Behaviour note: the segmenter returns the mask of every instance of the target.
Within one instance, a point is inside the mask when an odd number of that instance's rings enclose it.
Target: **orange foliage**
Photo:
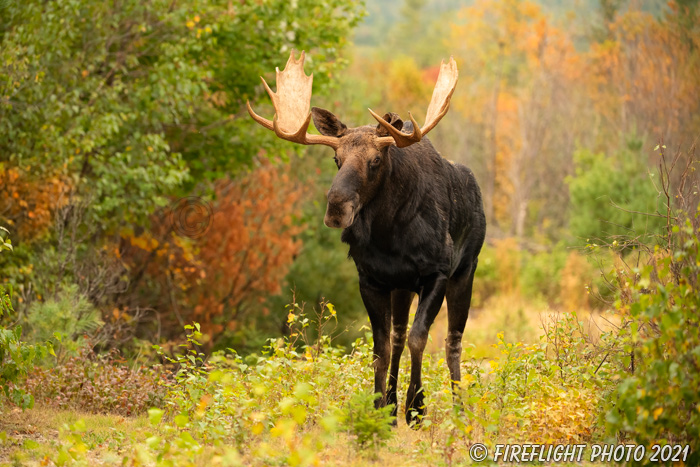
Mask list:
[[[16,231],[19,238],[26,241],[30,241],[44,234],[52,222],[53,212],[67,203],[70,186],[64,179],[58,176],[47,176],[40,178],[34,178],[29,175],[29,169],[24,170],[16,168],[4,168],[0,166],[0,216]]]
[[[194,306],[193,318],[216,334],[222,330],[225,324],[233,327],[244,305],[250,305],[260,301],[267,296],[280,293],[280,284],[293,260],[301,247],[301,242],[294,237],[304,228],[293,221],[300,215],[300,202],[304,189],[292,184],[282,166],[275,166],[266,159],[259,159],[257,168],[245,177],[238,180],[222,180],[216,186],[217,200],[211,221],[211,230],[197,241],[198,253],[206,278],[201,281],[199,289],[193,294],[191,302]]]
[[[250,308],[260,306],[266,297],[280,292],[280,285],[302,243],[294,238],[304,229],[297,220],[301,213],[300,202],[305,189],[290,181],[283,165],[277,165],[264,158],[256,162],[256,168],[241,178],[220,180],[215,187],[216,201],[211,210],[192,211],[195,218],[187,220],[193,225],[207,221],[203,216],[210,216],[207,230],[195,238],[182,237],[172,226],[183,220],[172,212],[154,222],[152,230],[137,235],[129,231],[122,233],[121,253],[133,278],[145,274],[154,284],[149,288],[158,296],[149,300],[149,304],[156,302],[161,315],[162,325],[167,330],[178,333],[183,323],[197,321],[205,334],[216,337],[227,327],[234,328]],[[265,314],[267,310],[261,308],[253,312]]]
[[[453,97],[454,106],[467,120],[471,128],[482,128],[482,137],[478,139],[483,143],[491,179],[482,183],[487,205],[487,216],[516,236],[521,237],[528,201],[533,197],[535,169],[545,150],[556,152],[557,148],[547,148],[546,141],[552,131],[548,124],[561,101],[562,90],[572,86],[581,78],[581,59],[566,32],[554,26],[538,5],[528,1],[510,0],[490,1],[482,0],[461,10],[459,14],[462,24],[452,25],[450,43],[455,45],[460,69],[460,84],[463,91]]]
[[[554,26],[549,16],[535,3],[524,0],[478,0],[458,13],[461,23],[451,25],[450,45],[454,48],[460,69],[460,91],[453,98],[453,108],[463,115],[472,134],[469,140],[486,160],[487,176],[481,179],[488,217],[495,229],[522,239],[526,220],[534,218],[532,200],[566,191],[560,182],[569,172],[572,150],[576,145],[591,145],[599,150],[616,150],[632,136],[647,142],[649,151],[660,137],[673,146],[697,139],[700,104],[700,63],[697,52],[700,48],[700,31],[689,18],[690,13],[671,0],[665,18],[656,18],[631,6],[606,23],[606,38],[601,42],[592,42],[588,52],[578,52],[573,45],[574,35],[564,27]],[[553,186],[549,191],[537,186],[542,177],[549,177]]]
[[[610,132],[605,132],[603,136],[608,137],[623,132],[636,131],[641,134],[661,135],[668,139],[674,136],[680,140],[698,136],[687,125],[693,121],[700,102],[700,68],[694,50],[700,46],[700,37],[697,33],[688,37],[681,28],[675,27],[672,15],[665,21],[659,21],[649,14],[637,11],[628,11],[615,19],[609,26],[611,38],[599,44],[594,44],[588,57],[590,71],[587,90],[596,109],[603,117]],[[670,2],[671,12],[675,3]]]

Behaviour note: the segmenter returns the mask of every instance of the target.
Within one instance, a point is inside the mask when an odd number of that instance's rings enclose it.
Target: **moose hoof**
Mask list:
[[[412,401],[406,407],[406,420],[407,424],[415,429],[419,428],[426,411],[425,409],[424,396],[422,390],[412,397],[410,393],[407,401]]]
[[[397,420],[397,405],[393,403],[393,407],[391,413],[391,423],[390,423],[392,427],[396,427],[398,423]]]
[[[422,423],[423,418],[425,414],[425,407],[421,406],[420,408],[408,408],[406,412],[406,422],[408,426],[414,429],[419,429]]]

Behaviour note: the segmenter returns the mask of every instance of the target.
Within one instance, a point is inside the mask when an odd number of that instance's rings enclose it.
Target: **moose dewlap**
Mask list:
[[[486,225],[480,190],[472,172],[464,166],[444,160],[425,136],[445,116],[459,77],[454,59],[442,64],[423,127],[409,114],[410,121],[404,123],[397,114],[389,113],[381,117],[370,109],[371,114],[380,124],[349,128],[329,111],[310,106],[313,75],[307,77],[303,69],[304,51],[297,61],[292,51],[284,71],[277,70],[277,92],[273,92],[263,78],[263,83],[274,105],[275,115],[272,121],[257,115],[248,103],[248,110],[252,118],[282,139],[301,144],[319,144],[333,147],[338,171],[327,194],[328,203],[324,221],[327,226],[344,229],[341,240],[349,245],[349,255],[355,262],[359,276],[360,292],[370,319],[374,340],[375,368],[375,391],[381,394],[376,403],[377,407],[392,404],[396,415],[399,362],[406,342],[410,306],[415,293],[419,294],[419,304],[408,338],[411,361],[411,373],[405,409],[407,423],[419,423],[425,410],[421,378],[421,363],[430,328],[446,297],[448,312],[448,332],[446,340],[446,359],[454,391],[460,380],[461,342],[469,312],[474,275],[485,234]],[[312,117],[320,135],[306,133]]]

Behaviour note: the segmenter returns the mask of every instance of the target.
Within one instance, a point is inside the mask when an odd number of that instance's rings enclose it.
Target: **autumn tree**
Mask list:
[[[700,62],[698,58],[700,47],[700,32],[697,27],[684,28],[686,18],[697,14],[687,3],[670,1],[668,11],[663,18],[656,18],[648,13],[633,9],[618,13],[609,25],[610,38],[602,42],[592,44],[587,60],[589,64],[587,90],[598,113],[603,120],[599,126],[598,141],[603,146],[619,145],[631,133],[645,140],[647,149],[652,149],[659,137],[673,146],[686,144],[696,139],[699,126],[698,113],[700,109]]]
[[[197,241],[198,255],[206,275],[191,298],[194,319],[202,323],[210,324],[212,333],[217,334],[225,329],[233,330],[244,322],[255,323],[247,314],[269,315],[269,311],[264,305],[266,297],[280,293],[282,281],[302,244],[296,237],[304,228],[298,222],[301,213],[300,204],[304,191],[298,182],[292,182],[284,171],[284,166],[275,166],[265,159],[259,159],[257,168],[241,180],[223,180],[216,185],[217,200],[211,221],[211,230]]]
[[[570,125],[573,119],[576,100],[570,89],[580,78],[580,58],[565,32],[553,25],[541,8],[530,1],[503,0],[496,2],[477,2],[459,12],[460,22],[452,26],[451,43],[455,45],[460,67],[461,92],[453,98],[454,106],[466,119],[461,124],[469,134],[466,144],[468,151],[478,154],[487,161],[481,171],[487,214],[494,227],[504,234],[524,238],[528,222],[533,216],[542,224],[547,217],[562,220],[561,212],[548,212],[535,200],[565,196],[566,187],[551,177],[546,184],[538,183],[552,171],[564,171],[576,137]]]
[[[18,235],[26,241],[31,241],[47,233],[53,222],[53,212],[68,202],[68,194],[70,190],[70,183],[63,177],[46,175],[37,177],[32,175],[27,171],[14,167],[6,168],[0,165],[0,218],[15,229]]]
[[[185,238],[166,240],[151,221],[164,216],[172,202],[193,192],[210,197],[225,179],[246,171],[261,150],[269,157],[287,157],[289,148],[247,118],[245,100],[269,102],[258,77],[274,69],[292,48],[307,50],[309,70],[315,73],[315,93],[326,94],[334,72],[345,64],[341,55],[350,32],[363,13],[363,3],[346,0],[328,0],[321,9],[317,2],[259,1],[222,2],[217,0],[189,2],[127,0],[115,3],[74,0],[56,2],[30,1],[0,3],[0,175],[1,179],[0,220],[14,230],[19,253],[1,261],[15,263],[10,278],[26,301],[42,300],[45,293],[59,284],[79,283],[81,295],[102,290],[99,301],[107,316],[129,314],[163,305],[161,301],[137,302],[121,295],[131,282],[139,284],[152,267],[151,254],[157,255],[166,242],[176,267],[187,265],[198,246]],[[148,248],[141,265],[123,260],[128,248]],[[196,280],[201,269],[191,263],[182,280]],[[121,287],[99,287],[104,279]],[[174,308],[164,307],[157,313],[175,313]],[[181,307],[197,304],[180,300]],[[41,245],[29,241],[42,236]],[[110,264],[107,272],[100,264]]]
[[[289,178],[284,164],[274,164],[265,158],[258,158],[252,171],[243,176],[218,181],[215,190],[215,201],[210,204],[202,199],[192,198],[193,208],[179,203],[164,215],[154,217],[152,228],[138,235],[133,232],[125,232],[119,253],[132,272],[132,293],[121,296],[118,310],[134,310],[148,306],[157,308],[163,337],[177,336],[184,324],[193,321],[200,323],[204,332],[216,340],[224,332],[255,325],[257,318],[269,316],[265,298],[280,293],[283,280],[301,246],[298,235],[304,228],[299,221],[302,196],[305,190],[300,183]]]

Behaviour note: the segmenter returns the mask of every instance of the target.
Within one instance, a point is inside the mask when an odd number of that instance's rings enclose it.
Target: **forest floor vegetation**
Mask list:
[[[291,337],[271,341],[260,354],[241,357],[228,351],[206,359],[199,349],[199,326],[187,326],[188,345],[182,355],[163,355],[173,377],[159,379],[164,398],[150,398],[157,406],[130,416],[121,415],[115,404],[98,405],[100,398],[89,392],[75,392],[58,402],[39,396],[33,409],[4,407],[1,425],[0,465],[383,465],[471,465],[468,450],[475,443],[586,443],[601,439],[604,431],[597,426],[600,410],[599,386],[581,378],[580,368],[571,365],[558,371],[557,358],[548,348],[548,339],[554,339],[556,332],[569,337],[564,346],[582,345],[586,335],[575,332],[581,325],[574,314],[542,318],[531,307],[509,326],[513,337],[528,338],[526,342],[507,341],[503,334],[487,337],[495,322],[507,320],[507,308],[476,311],[468,329],[476,344],[466,344],[462,363],[463,383],[461,394],[463,410],[454,407],[439,334],[441,323],[436,323],[430,345],[436,349],[426,356],[424,366],[428,411],[418,429],[407,427],[402,416],[392,429],[390,413],[373,409],[373,395],[368,392],[372,380],[371,333],[356,341],[350,354],[333,347],[328,336],[309,340],[308,328],[334,320],[335,308],[327,303],[314,320],[307,318],[302,308],[290,306]],[[118,359],[100,359],[103,366],[115,368],[95,373],[95,361],[83,353],[83,370],[76,369],[76,359],[69,359],[55,372],[75,375],[63,384],[74,387],[97,377],[104,393],[110,393],[110,383],[133,392],[139,389],[124,383],[124,378],[143,381],[144,372],[110,379],[102,375],[123,375],[126,371]],[[409,357],[403,356],[400,390],[407,387]],[[86,399],[81,409],[79,397]]]

